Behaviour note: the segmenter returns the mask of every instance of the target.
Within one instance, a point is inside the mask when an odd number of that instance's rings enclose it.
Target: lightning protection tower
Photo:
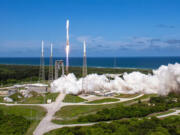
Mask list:
[[[53,80],[53,45],[51,43],[51,52],[49,62],[49,82],[52,82]]]
[[[59,75],[59,71],[61,67],[62,69],[62,76],[64,76],[64,64],[63,60],[56,60],[55,63],[55,80],[58,79]]]
[[[39,77],[39,81],[45,81],[45,75],[44,62],[44,43],[42,40],[42,48],[41,53],[40,64]]]

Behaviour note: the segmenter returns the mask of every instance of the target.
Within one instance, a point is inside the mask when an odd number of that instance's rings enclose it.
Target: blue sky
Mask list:
[[[65,56],[66,32],[65,26],[66,19],[70,19],[70,57],[82,57],[82,41],[86,39],[87,45],[87,57],[101,57],[146,56],[180,56],[180,0],[0,0],[0,57],[39,57],[40,55],[41,40],[44,40],[45,44],[45,56],[49,56],[50,52],[49,50],[51,41],[54,45],[54,56]]]

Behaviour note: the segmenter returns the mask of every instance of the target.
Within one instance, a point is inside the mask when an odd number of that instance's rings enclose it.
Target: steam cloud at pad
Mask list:
[[[131,94],[136,93],[146,93],[144,94],[156,93],[162,95],[167,95],[170,91],[176,92],[180,92],[180,64],[176,63],[177,64],[170,64],[167,66],[162,66],[158,68],[160,69],[154,70],[153,71],[153,75],[149,74],[147,75],[139,72],[125,73],[121,77],[117,76],[113,79],[109,79],[104,75],[90,74],[85,77],[83,81],[85,84],[85,92],[90,93],[94,91],[104,92],[105,91],[111,91],[117,93]],[[68,94],[78,94],[82,92],[82,78],[78,79],[76,78],[74,74],[71,73],[66,76],[61,77],[53,82],[52,81],[51,85],[53,92],[64,92]]]

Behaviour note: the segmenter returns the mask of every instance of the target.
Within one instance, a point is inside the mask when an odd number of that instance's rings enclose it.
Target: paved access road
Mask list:
[[[50,104],[49,104],[46,106],[47,112],[46,116],[42,119],[38,126],[35,130],[33,134],[36,135],[42,135],[47,132],[54,129],[59,128],[62,126],[52,123],[51,121],[56,111],[58,111],[62,106],[62,102],[65,96],[65,94],[61,93],[56,99],[56,101]]]

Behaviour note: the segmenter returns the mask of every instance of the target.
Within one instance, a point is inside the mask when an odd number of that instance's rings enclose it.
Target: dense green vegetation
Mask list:
[[[119,101],[119,99],[113,98],[103,98],[105,99],[101,99],[88,102],[86,103],[100,103],[113,102]]]
[[[82,102],[86,101],[86,100],[80,97],[75,95],[67,94],[63,101],[63,102],[67,102],[74,103]]]
[[[0,134],[3,135],[32,135],[33,132],[36,127],[42,118],[45,116],[46,112],[44,108],[35,106],[8,106],[0,105]]]
[[[5,115],[1,109],[0,112],[0,134],[3,135],[24,135],[27,131],[31,123],[31,121],[26,119],[22,116],[18,116],[10,114],[6,115],[8,114]]]
[[[102,121],[117,120],[123,118],[142,117],[147,116],[147,115],[152,113],[166,111],[171,108],[178,107],[180,107],[180,96],[176,94],[172,93],[171,92],[168,96],[152,97],[151,97],[150,101],[150,105],[146,103],[140,103],[129,106],[123,106],[123,105],[113,108],[109,109],[107,108],[97,112],[96,114],[93,114],[85,116],[81,116],[76,120],[79,122],[95,122]]]
[[[3,85],[19,83],[25,82],[36,81],[38,80],[39,72],[39,66],[21,65],[0,65],[0,84]],[[88,72],[89,74],[94,73],[100,74],[107,73],[122,73],[126,72],[139,71],[147,74],[148,73],[152,73],[152,70],[140,69],[122,69],[104,68],[88,68]],[[69,72],[74,73],[77,77],[81,77],[82,75],[82,68],[80,67],[70,67],[69,70]],[[46,81],[48,78],[48,66],[45,66],[45,75]]]
[[[0,84],[10,84],[19,83],[23,81],[25,82],[28,81],[37,81],[38,79],[38,72],[39,74],[38,66],[28,66],[18,65],[20,66],[16,65],[0,65]]]
[[[59,129],[54,130],[47,133],[44,135],[179,135],[180,133],[180,116],[171,116],[173,117],[166,118],[162,120],[153,117],[150,119],[140,119],[142,120],[136,119],[121,120],[110,122],[112,123],[102,123],[91,126],[77,127],[73,127],[69,128],[67,127]]]

